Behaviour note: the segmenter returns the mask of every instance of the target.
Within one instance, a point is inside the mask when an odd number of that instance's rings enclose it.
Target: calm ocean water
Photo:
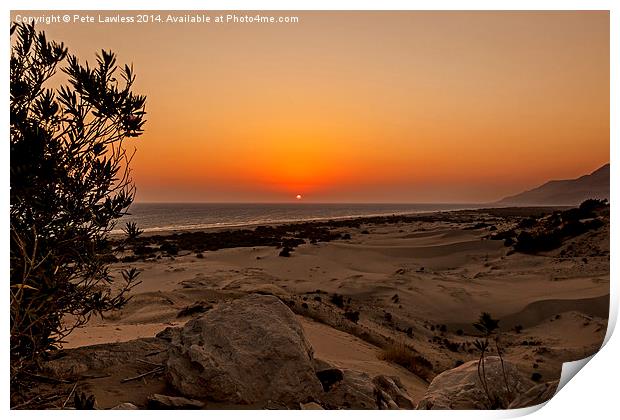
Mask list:
[[[125,216],[117,223],[116,228],[112,233],[120,233],[126,222],[136,222],[138,226],[146,232],[164,232],[174,230],[199,229],[222,227],[233,227],[283,222],[336,219],[365,216],[419,213],[435,211],[464,209],[480,207],[479,205],[465,204],[323,204],[297,203],[283,204],[197,203],[134,203],[130,209],[130,215]]]

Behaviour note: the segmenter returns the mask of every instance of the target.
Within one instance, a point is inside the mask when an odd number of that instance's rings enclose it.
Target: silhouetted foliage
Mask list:
[[[477,322],[473,323],[474,328],[475,328],[479,331],[488,336],[489,335],[499,328],[499,320],[493,319],[491,315],[486,312],[482,312]]]
[[[607,199],[588,199],[580,204],[579,209],[585,214],[591,213],[605,208],[610,205]]]
[[[143,232],[143,230],[139,228],[135,222],[127,222],[123,230],[126,235],[128,240],[132,241],[139,237]]]
[[[120,307],[127,301],[126,292],[135,285],[138,272],[134,269],[123,271],[121,281],[115,282],[104,257],[112,252],[106,239],[116,220],[124,215],[134,196],[134,187],[130,176],[129,165],[132,155],[127,153],[123,143],[126,138],[139,136],[143,131],[145,98],[132,93],[134,77],[131,67],[125,66],[119,71],[113,52],[100,51],[94,65],[82,64],[60,43],[47,40],[44,32],[36,32],[33,25],[18,24],[11,27],[12,46],[10,62],[10,202],[11,378],[48,350],[55,348],[72,329],[86,323],[91,315]],[[59,68],[66,75],[66,82],[58,88],[50,89],[44,86]]]
[[[282,248],[282,249],[278,255],[281,257],[290,257],[292,249],[288,247],[287,247]]]
[[[79,392],[74,394],[74,406],[76,410],[94,410],[96,405],[96,400],[95,395],[89,395],[83,392]]]
[[[177,255],[179,251],[179,247],[175,244],[170,242],[165,242],[159,246],[159,250],[168,254],[172,256]]]
[[[518,228],[530,228],[535,226],[537,222],[537,220],[535,217],[531,216],[530,217],[522,219],[519,223],[518,226]]]
[[[359,311],[352,311],[348,310],[344,312],[344,317],[354,323],[356,323],[359,321],[359,317],[360,315]]]
[[[344,297],[341,295],[337,294],[333,294],[330,299],[333,304],[340,308],[343,308],[344,306]]]
[[[383,349],[379,355],[380,359],[392,362],[402,366],[422,378],[428,381],[432,380],[433,376],[432,370],[433,366],[431,362],[412,348],[402,342],[396,342]]]
[[[494,341],[496,350],[500,360],[504,383],[508,395],[512,395],[508,381],[503,358],[502,349],[500,345],[499,328],[499,320],[494,319],[488,312],[482,312],[477,322],[471,324],[484,335],[484,340],[474,340],[474,347],[480,352],[480,356],[478,364],[478,375],[484,391],[488,398],[490,409],[498,409],[505,408],[496,396],[490,392],[489,386],[486,377],[485,355],[490,350],[491,339]]]

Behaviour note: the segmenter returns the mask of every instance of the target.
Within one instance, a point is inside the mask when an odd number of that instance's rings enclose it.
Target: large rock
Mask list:
[[[166,374],[170,385],[180,394],[190,398],[263,406],[275,402],[297,408],[299,404],[313,400],[323,392],[321,384],[313,369],[313,350],[293,312],[275,296],[251,295],[216,307],[201,317],[191,320],[182,328],[170,329],[157,336],[171,340]]]
[[[512,409],[529,407],[541,404],[546,402],[552,398],[555,394],[559,383],[556,379],[556,381],[548,382],[537,385],[531,388],[523,394],[514,399],[510,404],[508,408]]]
[[[148,397],[148,408],[151,409],[200,409],[205,405],[203,402],[196,400],[189,399],[182,397],[178,397],[170,396],[159,394],[153,394]]]
[[[324,405],[332,409],[398,409],[402,408],[411,409],[415,407],[398,378],[379,375],[372,378],[367,373],[347,369],[343,369],[341,379],[331,383],[322,398]],[[337,369],[330,369],[331,372]]]
[[[132,403],[128,402],[123,402],[125,403],[121,403],[109,409],[112,410],[138,410],[138,407]]]
[[[404,386],[398,377],[392,376],[379,375],[373,378],[373,382],[376,386],[377,390],[381,392],[381,398],[389,404],[389,400],[392,400],[399,409],[414,409],[415,405],[407,393]]]
[[[59,351],[52,354],[52,359],[42,363],[43,374],[57,379],[72,380],[83,379],[87,372],[92,371],[101,373],[117,372],[119,367],[124,367],[129,364],[136,363],[136,359],[148,357],[153,362],[162,363],[169,345],[167,341],[157,338],[142,338],[125,342],[94,345]],[[147,355],[157,355],[153,358]]]
[[[485,375],[489,390],[491,401],[484,390],[478,374],[478,360],[470,361],[456,368],[443,372],[432,381],[423,399],[418,402],[417,409],[486,409],[507,408],[515,397],[524,393],[534,384],[510,362],[504,361],[508,390],[506,384],[499,357],[490,356],[485,358]]]

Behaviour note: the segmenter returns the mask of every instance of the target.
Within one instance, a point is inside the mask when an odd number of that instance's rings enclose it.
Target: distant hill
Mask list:
[[[504,198],[493,204],[504,206],[554,205],[577,205],[589,198],[609,199],[610,181],[610,165],[607,164],[588,175],[585,175],[575,179],[550,181],[534,189]]]

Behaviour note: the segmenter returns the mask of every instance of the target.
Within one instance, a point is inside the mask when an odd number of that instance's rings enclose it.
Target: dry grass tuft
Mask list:
[[[413,349],[402,342],[398,342],[388,346],[381,351],[379,355],[379,359],[397,364],[405,368],[425,380],[430,382],[434,376],[432,369],[432,363]]]

